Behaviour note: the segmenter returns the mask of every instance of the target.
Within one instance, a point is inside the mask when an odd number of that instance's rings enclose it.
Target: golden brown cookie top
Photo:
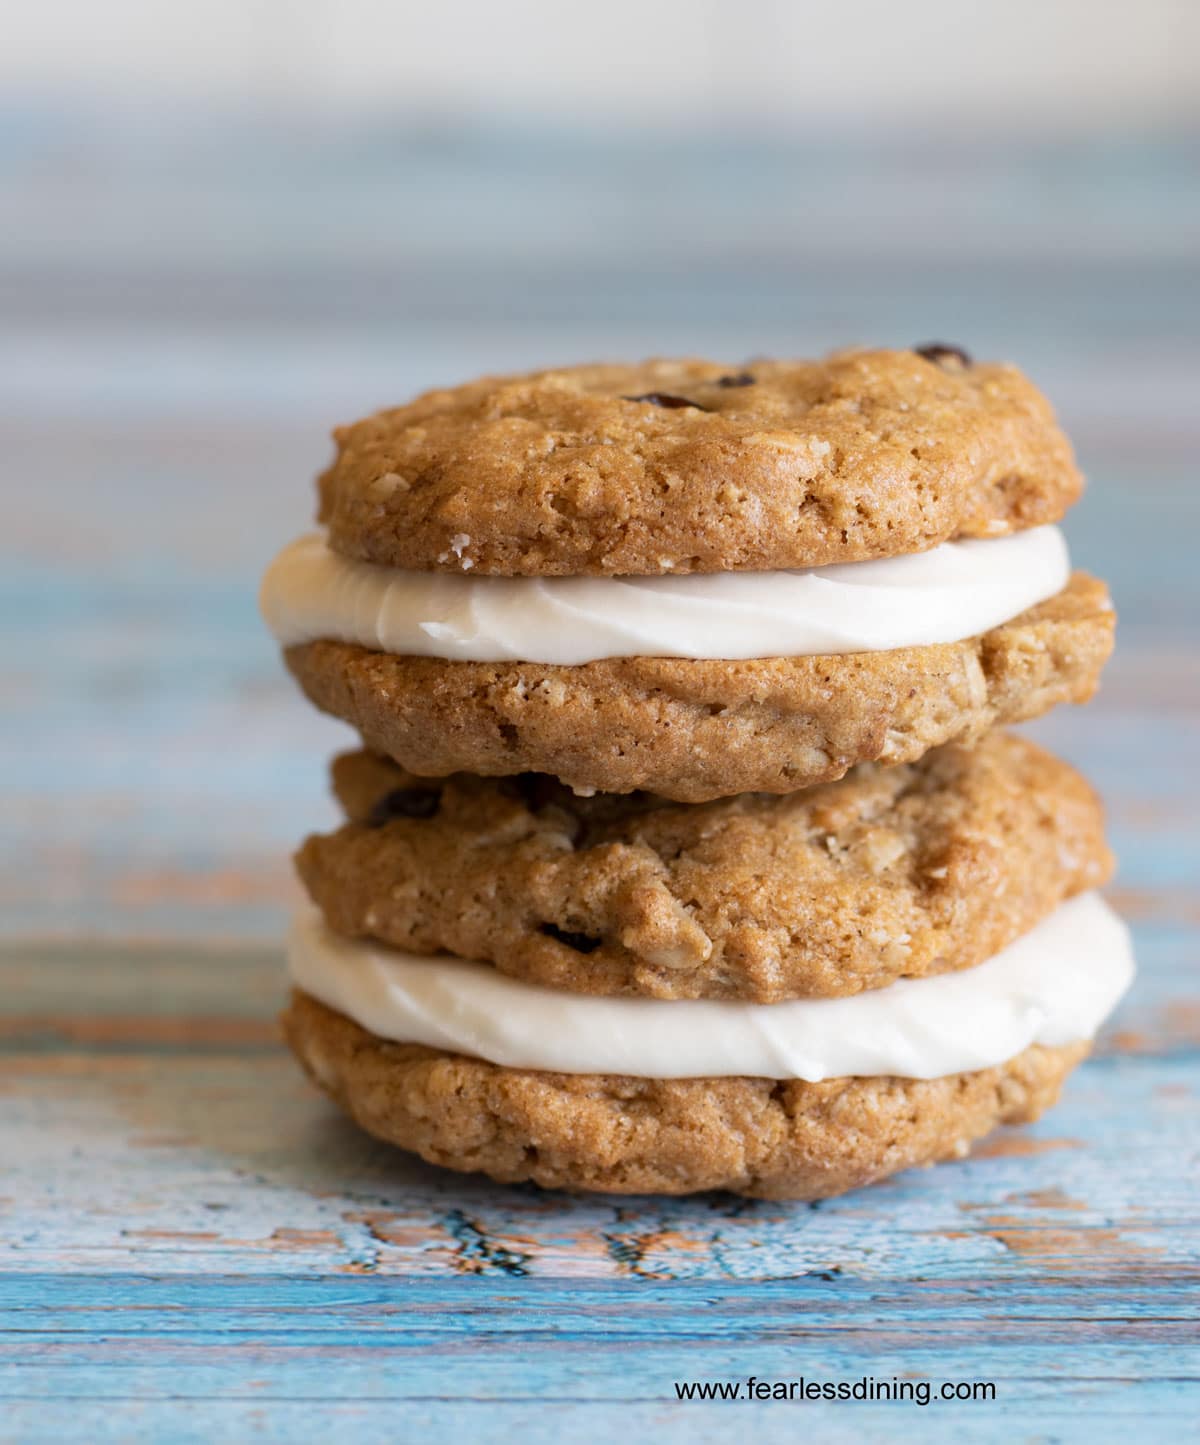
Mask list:
[[[992,732],[973,749],[947,746],[908,766],[861,766],[839,782],[782,797],[752,793],[701,805],[679,805],[649,794],[578,796],[543,775],[497,780],[462,774],[443,780],[419,779],[382,759],[359,752],[334,762],[334,788],[352,821],[331,835],[309,838],[297,857],[301,876],[332,929],[347,936],[369,936],[417,953],[445,952],[492,962],[500,971],[550,987],[591,994],[637,994],[662,998],[735,998],[766,1003],[793,997],[847,995],[910,977],[968,968],[995,954],[1071,896],[1102,884],[1111,869],[1097,796],[1071,767],[1022,739]]]
[[[319,480],[321,518],[337,551],[369,561],[406,568],[500,575],[635,575],[808,567],[921,551],[954,537],[991,537],[1056,520],[1079,495],[1082,480],[1048,401],[1016,367],[972,362],[953,348],[839,352],[822,361],[756,361],[743,368],[694,359],[586,366],[483,379],[423,396],[335,431],[338,456]]]

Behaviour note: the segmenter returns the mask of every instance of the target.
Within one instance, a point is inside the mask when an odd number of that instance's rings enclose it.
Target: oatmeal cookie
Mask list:
[[[745,368],[698,360],[658,360],[635,365],[594,365],[483,379],[425,395],[335,431],[336,459],[319,480],[320,510],[335,551],[394,567],[511,576],[625,575],[803,568],[918,552],[956,537],[993,537],[1059,519],[1080,494],[1081,480],[1070,446],[1045,398],[1014,366],[974,362],[952,347],[844,352],[819,361],[758,361]]]
[[[1033,1121],[1054,1103],[1067,1073],[1089,1052],[1085,1043],[1056,1047],[1033,1046],[1002,1066],[930,1080],[851,1076],[814,1084],[754,1078],[651,1080],[620,1076],[555,1074],[505,1068],[459,1055],[383,1040],[298,990],[283,1020],[287,1041],[314,1081],[367,1131],[443,1167],[486,1174],[503,1183],[531,1181],[549,1189],[678,1195],[717,1189],[768,1199],[820,1199],[868,1184],[910,1167],[964,1156],[972,1143],[998,1125]]]
[[[701,805],[682,805],[647,795],[600,795],[584,800],[543,775],[493,781],[461,773],[434,785],[367,753],[347,754],[334,764],[335,787],[353,821],[330,835],[309,837],[297,855],[299,873],[332,930],[346,937],[372,938],[412,953],[446,953],[485,961],[527,982],[580,993],[772,1003],[804,996],[841,996],[886,986],[894,980],[968,968],[993,956],[1075,894],[1099,887],[1112,872],[1099,799],[1074,769],[1024,739],[993,732],[972,749],[950,746],[893,769],[864,764],[839,782],[789,795],[747,794]]]
[[[911,762],[936,745],[976,739],[992,726],[1030,719],[1063,702],[1086,702],[1112,649],[1115,616],[1103,583],[1078,571],[1063,591],[1006,623],[967,641],[867,653],[725,661],[641,657],[610,659],[577,665],[467,662],[379,653],[354,644],[323,640],[286,648],[285,661],[314,705],[356,726],[367,745],[417,774],[438,777],[461,771],[501,776],[530,771],[553,775],[579,791],[628,792],[643,789],[691,803],[753,790],[783,793],[839,778],[856,762]]]

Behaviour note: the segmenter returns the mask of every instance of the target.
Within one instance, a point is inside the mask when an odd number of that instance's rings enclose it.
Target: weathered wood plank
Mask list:
[[[1179,1408],[1180,1389],[1174,1384],[1121,1379],[1032,1387],[1001,1405],[945,1405],[924,1410],[912,1405],[692,1404],[526,1399],[511,1403],[434,1400],[391,1402],[376,1395],[357,1401],[330,1405],[260,1396],[245,1401],[180,1395],[170,1402],[121,1401],[15,1402],[6,1409],[6,1425],[15,1441],[80,1440],[92,1445],[125,1445],[132,1439],[211,1445],[212,1440],[251,1440],[280,1445],[327,1433],[353,1439],[357,1445],[390,1445],[414,1439],[520,1440],[528,1445],[559,1445],[563,1439],[676,1439],[710,1445],[746,1431],[764,1445],[789,1445],[802,1433],[829,1445],[895,1445],[919,1431],[921,1439],[983,1445],[1012,1440],[1085,1440],[1096,1445],[1126,1445],[1131,1434],[1153,1440],[1189,1439],[1190,1416]]]
[[[356,1439],[411,1438],[417,1424],[449,1433],[470,1426],[485,1439],[549,1439],[569,1416],[574,1433],[650,1430],[688,1438],[726,1438],[732,1411],[762,1439],[794,1439],[797,1429],[818,1430],[820,1439],[891,1439],[907,1428],[933,1438],[980,1439],[1065,1433],[1082,1412],[1097,1420],[1099,1440],[1110,1426],[1180,1421],[1180,1386],[1193,1386],[1200,1371],[1195,1302],[1183,1279],[1156,1272],[1123,1295],[1120,1280],[1102,1273],[1081,1286],[1052,1279],[1023,1286],[984,1276],[967,1283],[868,1283],[826,1273],[747,1287],[716,1282],[550,1283],[529,1279],[163,1278],[104,1276],[68,1281],[48,1276],[0,1280],[0,1395],[8,1421],[59,1419],[70,1409],[104,1440],[113,1420],[142,1431],[243,1427],[283,1440],[306,1421],[352,1428]],[[674,1383],[698,1380],[741,1384],[751,1377],[767,1381],[894,1382],[991,1381],[996,1402],[964,1404],[861,1403],[679,1403]]]

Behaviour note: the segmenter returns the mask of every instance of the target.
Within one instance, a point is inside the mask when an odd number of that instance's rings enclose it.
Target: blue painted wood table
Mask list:
[[[517,315],[521,272],[464,279],[425,256],[426,288],[370,289],[370,256],[258,264],[254,224],[224,228],[230,266],[188,286],[137,251],[137,235],[98,237],[100,280],[61,269],[51,287],[37,245],[10,259],[0,344],[0,442],[5,460],[2,772],[0,1001],[0,1441],[375,1440],[629,1438],[838,1441],[1195,1438],[1199,1377],[1200,1147],[1197,679],[1196,276],[1181,254],[1138,263],[1133,206],[1114,254],[1064,266],[1015,254],[969,272],[946,264],[854,268],[833,244],[816,261],[748,254],[735,286],[726,261],[688,277],[641,259],[627,271],[546,266],[546,312]],[[1023,360],[1049,389],[1078,440],[1093,486],[1069,527],[1076,558],[1110,580],[1122,615],[1118,653],[1096,703],[1045,719],[1035,733],[1084,767],[1106,795],[1122,871],[1111,897],[1136,928],[1141,980],[1054,1112],[1037,1126],[996,1134],[965,1160],[808,1208],[731,1199],[568,1198],[443,1174],[392,1154],[349,1126],[298,1074],[273,1024],[285,988],[278,936],[296,894],[286,856],[305,831],[332,822],[320,761],[347,737],[295,698],[255,618],[254,580],[273,548],[302,525],[326,424],[440,378],[549,357],[676,349],[807,352],[849,335],[908,341],[942,333]],[[992,1384],[995,1400],[757,1399],[749,1380],[810,1386]],[[251,165],[226,211],[245,220],[266,181]],[[738,1401],[680,1399],[685,1383],[741,1385]],[[61,286],[74,285],[75,320],[54,313]]]

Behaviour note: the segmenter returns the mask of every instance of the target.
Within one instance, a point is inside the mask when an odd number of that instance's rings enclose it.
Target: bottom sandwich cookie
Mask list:
[[[442,1166],[566,1189],[676,1194],[721,1188],[763,1198],[825,1198],[907,1168],[959,1156],[996,1125],[1034,1120],[1046,1109],[1133,977],[1127,929],[1096,894],[1073,898],[992,959],[960,973],[903,981],[845,998],[798,999],[781,1004],[601,998],[546,989],[459,959],[422,957],[335,936],[312,910],[298,916],[288,947],[295,992],[284,1022],[288,1041],[312,1077],[368,1131]]]

